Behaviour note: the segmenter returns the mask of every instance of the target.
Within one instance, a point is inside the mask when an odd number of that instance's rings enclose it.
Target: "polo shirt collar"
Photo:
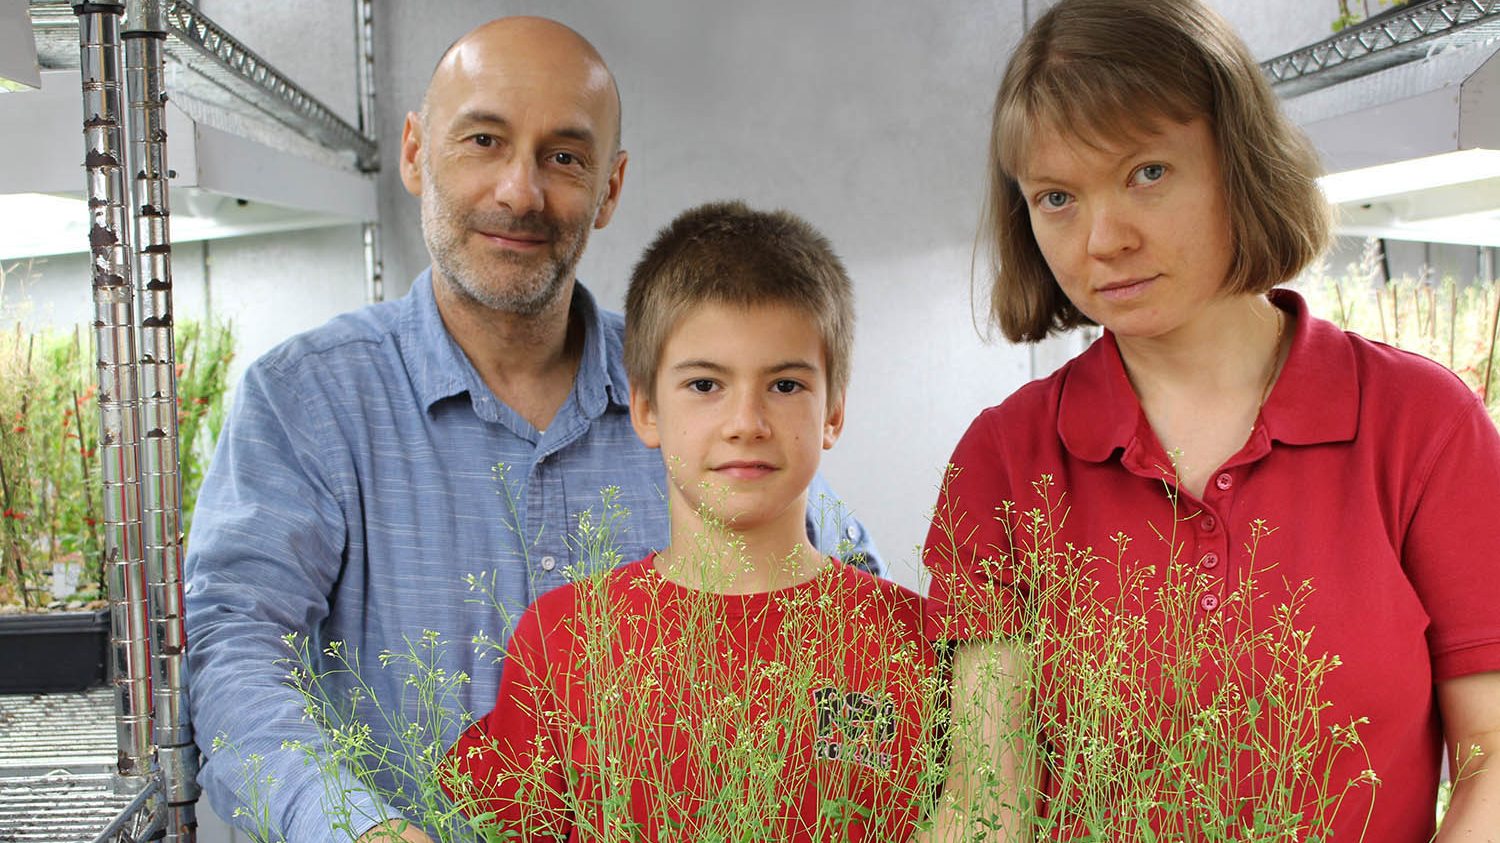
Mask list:
[[[1277,289],[1270,292],[1271,302],[1296,316],[1292,346],[1281,373],[1262,410],[1263,429],[1271,440],[1296,445],[1351,441],[1357,432],[1359,411],[1359,385],[1352,346],[1343,331],[1327,321],[1310,317],[1303,298],[1291,290]],[[1061,374],[1057,432],[1065,447],[1078,459],[1100,463],[1149,435],[1149,427],[1123,366],[1114,334],[1106,330],[1101,338],[1071,362]]]
[[[1358,431],[1360,386],[1353,345],[1345,332],[1330,322],[1310,316],[1303,298],[1296,291],[1277,289],[1270,293],[1273,303],[1296,316],[1296,325],[1291,349],[1280,375],[1261,412],[1265,428],[1272,440],[1295,445],[1306,445],[1352,441]]]
[[[1119,449],[1127,448],[1136,436],[1138,425],[1144,423],[1143,414],[1124,369],[1113,333],[1105,330],[1104,335],[1070,363],[1061,374],[1062,379],[1058,415],[1058,434],[1065,447],[1077,458],[1091,462],[1103,462]]]
[[[489,395],[490,391],[443,323],[436,304],[429,267],[416,278],[403,304],[400,327],[403,357],[421,406],[428,411],[440,401],[467,393],[472,396]],[[584,327],[584,345],[573,390],[581,413],[590,418],[599,417],[610,404],[628,406],[628,379],[624,372],[623,353],[617,333],[606,331],[604,316],[591,293],[580,283],[574,283],[570,317],[579,319]]]

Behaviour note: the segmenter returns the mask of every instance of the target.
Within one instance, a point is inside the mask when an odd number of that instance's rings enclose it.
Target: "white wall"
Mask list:
[[[1332,22],[1338,14],[1338,0],[1209,0],[1210,4],[1230,23],[1260,62],[1301,48],[1333,35]],[[1367,0],[1372,15],[1382,9],[1375,0]],[[1360,8],[1361,0],[1352,0],[1351,7]]]

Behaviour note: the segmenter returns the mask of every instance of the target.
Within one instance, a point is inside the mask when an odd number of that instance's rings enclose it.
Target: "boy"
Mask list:
[[[528,840],[905,840],[913,829],[924,779],[935,670],[916,594],[819,554],[808,539],[804,517],[808,483],[841,432],[853,330],[852,285],[827,241],[802,220],[785,212],[761,213],[736,202],[711,204],[686,212],[660,233],[633,272],[627,297],[625,352],[632,424],[646,445],[660,449],[669,472],[670,545],[643,560],[551,592],[527,609],[509,643],[496,709],[465,732],[450,751],[446,787],[464,813]]]

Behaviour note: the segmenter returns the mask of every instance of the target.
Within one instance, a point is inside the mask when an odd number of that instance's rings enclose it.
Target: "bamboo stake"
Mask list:
[[[1393,286],[1390,291],[1391,295],[1392,323],[1394,345],[1395,344],[1399,345],[1401,334],[1400,309],[1399,308],[1400,288]]]
[[[1456,367],[1456,321],[1458,305],[1458,288],[1456,282],[1450,282],[1449,287],[1450,302],[1449,317],[1449,343],[1448,368],[1453,371]]]
[[[1380,289],[1375,290],[1376,302],[1376,309],[1378,317],[1382,342],[1389,342],[1389,338],[1386,326],[1384,299],[1384,291]]]
[[[0,493],[5,509],[6,550],[12,561],[17,592],[21,599],[23,607],[27,609],[31,608],[31,602],[27,589],[18,540],[15,536],[15,526],[11,524],[14,504],[10,486],[5,470],[4,454],[0,452]]]
[[[1497,297],[1495,312],[1493,319],[1489,346],[1487,354],[1483,396],[1485,405],[1489,406],[1492,400],[1492,394],[1490,390],[1497,339],[1500,335],[1500,297]]]

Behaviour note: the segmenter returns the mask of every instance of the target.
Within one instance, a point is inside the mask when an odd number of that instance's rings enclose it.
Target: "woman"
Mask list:
[[[1428,361],[1343,332],[1308,313],[1300,296],[1272,287],[1289,280],[1323,249],[1329,228],[1312,149],[1284,116],[1246,48],[1200,0],[1061,0],[1027,33],[1010,62],[995,102],[986,229],[996,256],[992,316],[1010,340],[1036,342],[1058,329],[1097,323],[1105,335],[1071,363],[979,415],[957,447],[923,557],[933,577],[932,635],[955,642],[953,767],[934,839],[943,840],[986,817],[1012,832],[1024,826],[1061,839],[1128,828],[1204,835],[1203,829],[1283,828],[1298,839],[1327,822],[1335,840],[1428,841],[1444,747],[1460,772],[1441,840],[1493,839],[1500,819],[1500,639],[1500,437],[1477,398],[1455,377]]]

